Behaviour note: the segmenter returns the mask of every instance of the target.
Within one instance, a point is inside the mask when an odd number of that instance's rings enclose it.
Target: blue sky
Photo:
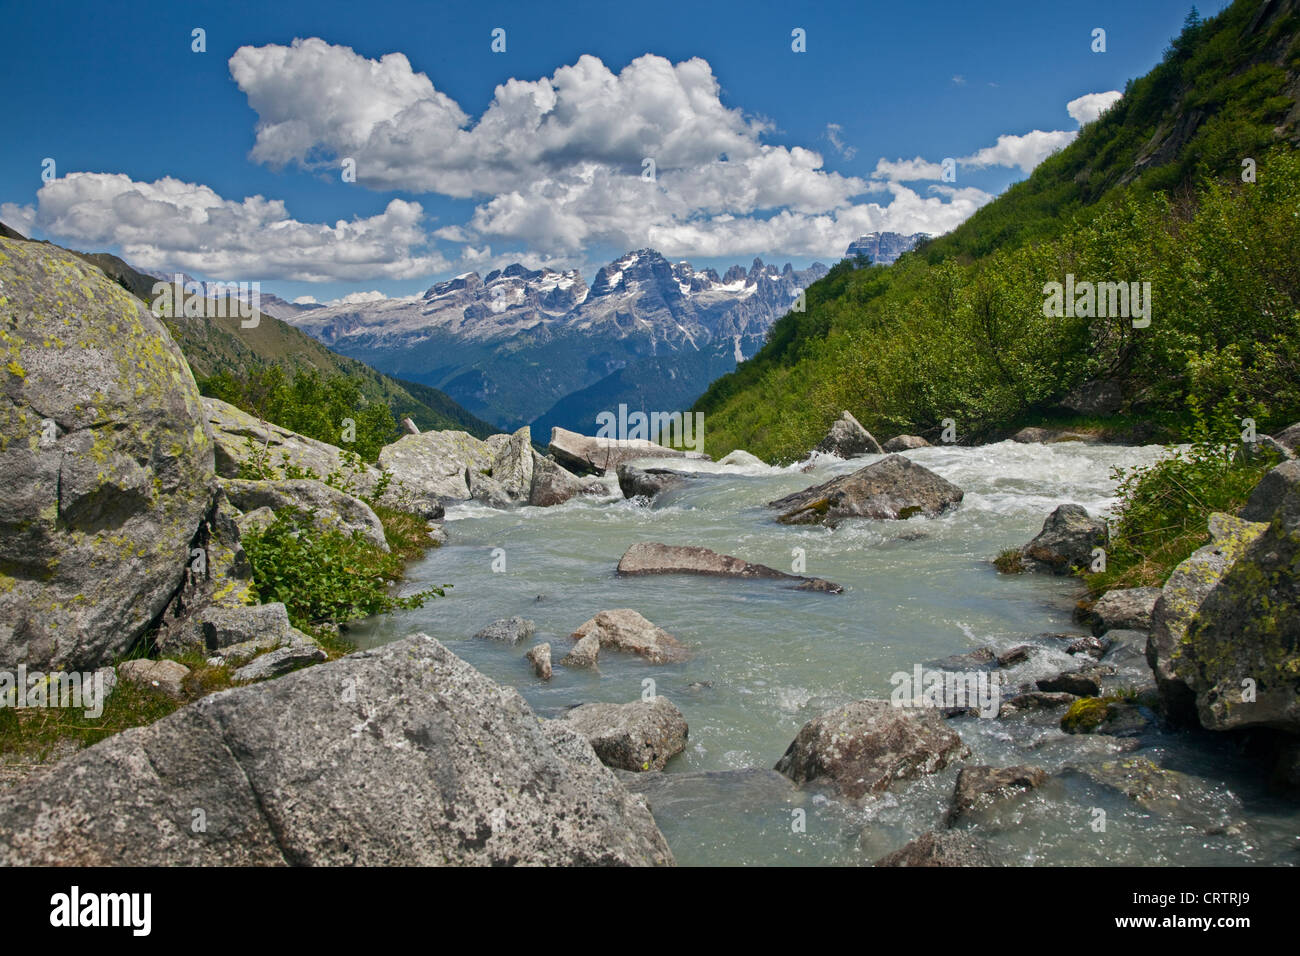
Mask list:
[[[4,145],[0,153],[0,219],[78,250],[108,249],[147,269],[183,269],[209,279],[260,280],[265,291],[325,300],[364,290],[413,295],[439,278],[514,262],[593,270],[627,249],[651,244],[670,257],[722,268],[734,262],[836,260],[854,234],[874,228],[944,232],[1017,179],[1112,99],[1104,96],[1154,66],[1191,6],[1184,0],[1073,3],[1009,2],[654,4],[353,2],[4,4]],[[936,166],[945,156],[958,159],[956,183],[943,183]],[[206,53],[192,52],[191,30],[206,30]],[[356,160],[357,182],[343,182],[342,158]],[[1096,27],[1106,29],[1106,52],[1090,50]],[[793,29],[806,32],[806,53],[791,51]],[[492,52],[492,30],[505,29],[505,53]],[[646,156],[656,159],[656,181],[642,178]],[[54,181],[41,180],[45,159],[54,159]],[[1207,18],[1227,4],[1199,4]],[[878,163],[922,159],[909,167]]]

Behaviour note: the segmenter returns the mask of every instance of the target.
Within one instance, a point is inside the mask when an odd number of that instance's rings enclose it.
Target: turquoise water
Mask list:
[[[852,806],[818,794],[791,792],[771,776],[736,772],[773,766],[805,721],[852,699],[890,696],[890,674],[983,645],[1007,649],[1041,632],[1085,632],[1070,620],[1081,589],[1072,579],[995,573],[989,560],[1002,549],[1027,542],[1058,503],[1077,502],[1096,514],[1114,507],[1114,469],[1153,461],[1161,449],[1078,444],[919,448],[910,457],[963,488],[966,498],[957,510],[935,519],[847,522],[835,530],[779,526],[765,502],[870,462],[821,459],[810,474],[791,468],[725,468],[709,463],[662,463],[701,472],[700,478],[653,509],[623,500],[609,478],[610,497],[505,512],[472,503],[448,509],[448,543],[411,569],[407,590],[452,583],[446,598],[369,623],[351,636],[367,647],[419,631],[432,634],[488,676],[518,689],[541,716],[554,716],[579,702],[637,700],[647,679],[684,712],[690,729],[687,750],[668,764],[666,787],[648,795],[659,823],[681,864],[866,863],[942,822],[956,767]],[[1140,755],[1181,771],[1197,813],[1156,814],[1084,776],[1066,773],[998,815],[971,821],[1011,857],[1023,863],[1295,863],[1299,814],[1263,793],[1240,756],[1175,734],[1144,738]],[[789,571],[801,548],[807,573],[844,585],[843,595],[797,592],[775,581],[739,581],[689,576],[618,578],[614,569],[622,553],[637,540],[699,545]],[[1075,739],[1056,730],[1056,717],[950,721],[974,752],[969,762],[1034,763],[1053,771],[1133,745],[1110,738]],[[689,662],[661,666],[603,651],[598,673],[559,667],[570,633],[601,609],[633,608],[692,648]],[[543,684],[522,657],[529,644],[510,647],[469,637],[495,618],[527,616],[553,648],[554,679]],[[1048,654],[1017,675],[1031,680],[1054,662]],[[1093,831],[1094,807],[1108,812],[1107,832]],[[1209,834],[1225,820],[1247,822],[1225,834]],[[796,808],[804,811],[806,831],[792,829]]]

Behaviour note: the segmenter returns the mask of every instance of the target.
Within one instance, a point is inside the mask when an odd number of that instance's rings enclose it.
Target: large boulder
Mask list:
[[[0,403],[0,668],[91,669],[109,662],[133,644],[162,612],[181,585],[194,537],[213,500],[213,442],[190,369],[160,320],[99,270],[69,253],[47,245],[0,239],[0,352],[4,357]]]
[[[1239,513],[1239,517],[1248,521],[1266,523],[1272,521],[1286,499],[1300,487],[1300,460],[1285,461],[1268,471],[1256,485],[1246,503]]]
[[[639,700],[627,704],[589,703],[572,709],[559,719],[586,738],[603,764],[610,767],[635,772],[663,770],[668,760],[685,750],[688,726],[680,710],[665,697],[656,695],[651,701]]]
[[[523,426],[500,443],[493,456],[490,468],[491,478],[498,484],[509,499],[515,502],[528,502],[533,484],[534,461],[537,456],[531,445],[531,433],[528,426]]]
[[[1194,677],[1195,668],[1190,660],[1183,660],[1188,627],[1210,593],[1217,587],[1229,570],[1267,528],[1267,524],[1250,522],[1216,513],[1208,520],[1212,542],[1196,551],[1173,570],[1162,589],[1152,613],[1152,628],[1146,643],[1146,657],[1167,712],[1175,720],[1195,722],[1195,694],[1187,682],[1188,677]]]
[[[491,470],[493,458],[492,447],[464,431],[425,431],[417,435],[406,435],[381,450],[378,460],[379,467],[392,473],[392,480],[381,501],[420,514],[435,516],[448,504],[471,499],[468,477],[470,471],[485,473]]]
[[[215,440],[215,464],[217,473],[224,478],[283,477],[309,472],[322,480],[333,473],[346,474],[358,493],[367,494],[373,492],[380,473],[372,466],[362,464],[356,471],[344,450],[337,446],[302,435],[276,424],[264,421],[232,405],[211,397],[202,397],[203,408]]]
[[[833,455],[846,459],[868,454],[879,454],[883,450],[876,440],[857,420],[847,409],[831,426],[827,434],[813,450],[820,453]]]
[[[1300,455],[1300,422],[1296,422],[1272,436],[1275,441],[1293,455]]]
[[[893,782],[936,772],[970,753],[957,734],[947,728],[937,710],[901,708],[883,700],[867,699],[850,703],[807,722],[774,768],[797,783],[833,783],[843,795],[851,799],[886,790]]]
[[[663,492],[683,486],[692,476],[688,473],[662,468],[643,469],[627,464],[620,464],[617,469],[617,477],[620,489],[626,499],[640,497],[651,501]]]
[[[605,489],[599,483],[585,482],[554,461],[539,455],[534,450],[533,461],[532,482],[528,500],[529,504],[540,507],[548,507],[564,503],[575,497],[586,495],[599,495],[605,493]]]
[[[912,435],[899,435],[890,439],[882,445],[882,452],[895,453],[930,446],[929,442],[923,437]]]
[[[769,507],[782,509],[777,521],[787,524],[807,524],[818,523],[833,527],[846,518],[905,519],[916,515],[935,516],[961,502],[963,495],[962,490],[928,469],[900,455],[891,455],[854,472],[770,502]]]
[[[1025,570],[1066,574],[1080,568],[1088,567],[1093,559],[1092,549],[1105,546],[1108,540],[1108,529],[1105,521],[1091,516],[1086,509],[1077,504],[1064,504],[1057,507],[1046,519],[1039,534],[1020,549],[1020,565]]]
[[[672,855],[641,798],[631,796],[574,730],[538,719],[516,691],[496,685],[425,634],[287,675],[276,680],[211,695],[152,724],[111,737],[0,796],[0,863],[12,865],[493,865],[672,864]]]
[[[673,545],[650,542],[639,542],[629,547],[617,565],[617,574],[630,576],[654,574],[697,574],[721,577],[779,579],[801,582],[794,589],[839,594],[843,587],[821,579],[790,574],[736,557],[718,553],[704,547]]]
[[[548,450],[558,464],[580,475],[595,474],[603,475],[615,471],[620,464],[648,458],[685,458],[704,459],[708,457],[699,453],[677,450],[643,439],[614,439],[602,437],[591,437],[559,427],[553,427]]]
[[[1161,594],[1161,589],[1154,586],[1109,590],[1093,604],[1087,613],[1087,620],[1091,625],[1094,635],[1101,635],[1115,629],[1151,631],[1154,606]]]
[[[569,636],[571,640],[578,642],[590,635],[594,635],[601,649],[612,649],[641,656],[651,663],[659,664],[679,662],[689,658],[688,649],[672,635],[655,625],[633,609],[617,609],[601,612],[584,623]]]
[[[382,522],[368,504],[359,499],[314,479],[270,480],[263,481],[227,479],[221,483],[226,495],[234,507],[242,512],[250,512],[265,507],[277,512],[291,506],[312,514],[312,525],[321,530],[336,530],[346,535],[356,533],[377,549],[389,551]]]

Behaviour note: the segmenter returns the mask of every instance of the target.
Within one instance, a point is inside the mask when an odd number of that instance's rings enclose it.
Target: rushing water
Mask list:
[[[770,770],[806,721],[840,704],[865,697],[890,698],[890,674],[986,644],[1006,650],[1042,632],[1085,632],[1070,620],[1081,589],[1073,580],[1040,575],[997,575],[990,557],[1033,536],[1056,504],[1073,501],[1102,514],[1114,506],[1114,469],[1153,461],[1161,449],[1078,444],[1024,445],[1007,442],[987,446],[924,448],[907,454],[966,491],[960,507],[938,519],[846,522],[836,529],[781,526],[764,502],[869,463],[820,459],[812,471],[668,461],[665,466],[706,473],[653,508],[622,500],[609,478],[610,498],[578,500],[556,508],[496,511],[471,502],[447,511],[448,543],[411,569],[408,590],[453,583],[445,598],[371,622],[352,636],[368,647],[420,630],[439,638],[489,677],[517,688],[541,716],[555,716],[579,702],[638,700],[645,678],[682,710],[690,727],[688,749],[670,762],[662,779],[645,781],[656,818],[681,864],[856,864],[870,861],[943,822],[957,767],[853,805],[812,792],[796,792],[756,768]],[[1081,773],[1061,772],[1039,791],[972,818],[970,825],[1021,863],[1248,864],[1298,862],[1296,808],[1268,796],[1246,758],[1211,735],[1147,734],[1140,741],[1063,735],[1058,711],[1041,716],[949,721],[972,749],[971,763],[1035,764],[1053,771],[1141,746],[1136,755],[1183,774],[1177,799],[1143,805]],[[808,573],[844,585],[843,595],[798,592],[776,581],[743,581],[690,576],[617,577],[615,567],[624,550],[637,541],[700,545],[788,571],[801,548]],[[603,651],[598,672],[559,667],[570,633],[601,609],[633,608],[689,646],[694,656],[685,663],[657,666],[631,656]],[[469,638],[488,622],[517,614],[532,619],[556,662],[553,681],[539,682],[522,656],[528,648]],[[1039,656],[1020,676],[1030,678],[1069,660],[1058,651]],[[1146,680],[1139,654],[1129,654],[1130,675]],[[1106,832],[1094,829],[1098,809],[1106,812]],[[791,825],[802,808],[807,830]]]

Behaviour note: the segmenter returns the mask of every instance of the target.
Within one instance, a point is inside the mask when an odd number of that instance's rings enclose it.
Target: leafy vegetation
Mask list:
[[[807,312],[787,314],[772,327],[765,349],[711,386],[694,407],[706,413],[708,449],[716,457],[739,446],[775,462],[802,458],[844,408],[882,439],[903,432],[937,437],[944,419],[954,419],[959,441],[979,440],[1054,416],[1061,398],[1083,382],[1101,379],[1120,383],[1127,401],[1126,418],[1148,420],[1165,436],[1187,438],[1193,428],[1186,401],[1192,390],[1239,378],[1237,417],[1255,413],[1262,430],[1300,418],[1300,163],[1286,139],[1295,137],[1294,100],[1284,92],[1300,70],[1300,17],[1286,10],[1257,18],[1258,5],[1239,2],[1210,21],[1191,18],[1156,70],[1128,84],[1124,97],[1069,145],[958,228],[886,267],[857,268],[846,260],[807,290]],[[1150,281],[1154,301],[1149,328],[1134,328],[1128,319],[1044,316],[1044,285],[1069,275],[1085,281]],[[1256,160],[1256,182],[1242,182],[1242,157]]]

